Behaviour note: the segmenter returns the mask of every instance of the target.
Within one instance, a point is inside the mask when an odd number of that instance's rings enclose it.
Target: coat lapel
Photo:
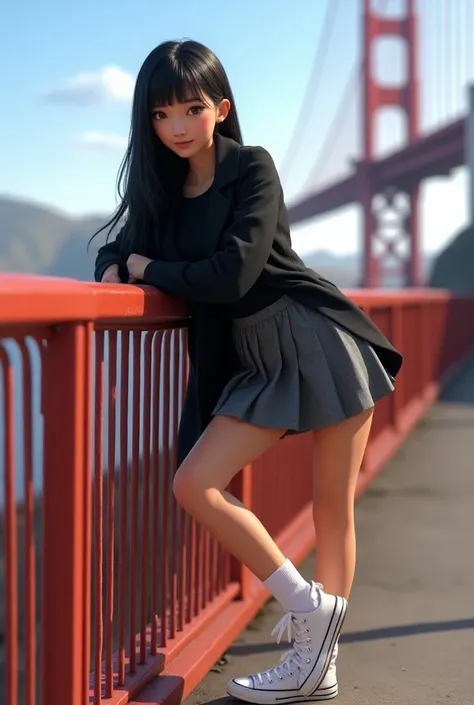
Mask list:
[[[202,252],[204,256],[210,256],[218,247],[220,236],[224,228],[232,206],[232,195],[234,190],[227,187],[237,180],[240,146],[237,142],[216,133],[214,137],[216,148],[216,164],[214,182],[210,192],[205,228],[204,243],[206,252]]]

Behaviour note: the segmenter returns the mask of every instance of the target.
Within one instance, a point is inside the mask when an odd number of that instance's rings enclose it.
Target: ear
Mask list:
[[[227,99],[223,99],[219,105],[217,109],[217,117],[216,119],[217,123],[223,122],[227,117],[229,113],[231,106],[231,102]]]

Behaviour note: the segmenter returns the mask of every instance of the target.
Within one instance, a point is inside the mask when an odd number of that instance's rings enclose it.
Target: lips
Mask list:
[[[193,140],[189,140],[191,141],[187,141],[174,143],[174,146],[180,148],[185,148],[192,144]]]

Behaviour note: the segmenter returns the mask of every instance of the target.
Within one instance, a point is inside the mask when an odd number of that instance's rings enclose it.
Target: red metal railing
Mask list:
[[[176,462],[177,431],[187,377],[185,306],[149,288],[88,284],[71,280],[16,276],[0,277],[0,390],[3,403],[2,440],[3,497],[3,567],[0,584],[4,621],[4,655],[0,662],[0,684],[6,705],[127,703],[135,698],[149,702],[178,699],[188,694],[268,597],[261,585],[175,504],[171,489]],[[379,403],[358,488],[359,494],[397,448],[436,395],[442,375],[474,346],[474,299],[456,299],[444,292],[418,290],[410,292],[348,292],[405,354],[405,364],[397,382],[397,391]],[[310,497],[312,458],[310,434],[288,438],[239,474],[230,489],[257,513],[288,557],[300,561],[314,545]],[[300,482],[294,482],[295,466]]]

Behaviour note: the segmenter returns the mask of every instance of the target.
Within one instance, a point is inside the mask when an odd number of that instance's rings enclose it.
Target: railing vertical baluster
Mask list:
[[[247,465],[241,471],[230,483],[230,491],[247,507],[252,508],[252,465]],[[230,561],[230,579],[241,584],[240,599],[244,600],[250,593],[252,581],[252,575],[248,568],[231,556]]]
[[[141,553],[141,603],[140,626],[140,664],[146,663],[147,657],[148,605],[148,584],[150,573],[150,554],[149,550],[150,532],[149,522],[150,504],[150,476],[151,454],[150,446],[151,438],[151,384],[152,350],[153,332],[149,331],[145,335],[144,343],[143,372],[144,378],[142,408],[143,412],[142,447],[142,480]]]
[[[125,615],[126,611],[127,587],[130,583],[128,574],[127,527],[129,508],[128,478],[129,474],[128,469],[128,408],[129,394],[128,390],[129,382],[129,330],[122,330],[121,335],[120,397],[120,510],[119,550],[118,559],[119,563],[118,588],[118,617],[119,621],[118,634],[118,686],[124,686],[126,671],[125,667],[126,649],[126,620]]]
[[[23,407],[24,419],[23,440],[25,452],[24,489],[24,505],[25,523],[24,546],[25,574],[26,579],[24,600],[25,618],[25,705],[34,705],[36,701],[36,588],[35,561],[35,540],[34,531],[35,507],[33,473],[33,427],[31,359],[25,341],[21,341],[20,347],[22,356],[23,380]]]
[[[91,401],[93,397],[93,325],[90,321],[86,327],[85,352],[86,359],[85,372],[85,395],[86,399],[85,418],[84,450],[85,454],[83,483],[84,487],[84,555],[83,594],[83,674],[85,702],[89,702],[87,696],[90,687],[91,625],[92,562],[92,431],[93,408]]]
[[[104,387],[104,331],[99,331],[96,336],[95,383],[96,390],[94,416],[94,478],[93,485],[94,507],[94,581],[95,585],[94,634],[94,689],[95,705],[100,705],[102,696],[102,661],[104,641],[104,625],[103,592],[104,587],[103,564],[104,556],[103,545],[104,530],[103,521],[104,517],[103,496],[103,451]]]
[[[84,599],[85,582],[83,577],[88,574],[88,554],[84,545],[88,499],[85,495],[90,486],[84,482],[86,437],[86,405],[90,400],[86,398],[87,365],[88,355],[85,323],[63,324],[54,330],[43,353],[44,370],[42,407],[44,418],[44,464],[43,567],[42,694],[42,702],[46,705],[83,705],[87,701],[83,668],[88,659],[84,654],[84,620],[89,618],[89,611]]]
[[[163,378],[162,403],[163,417],[162,436],[163,440],[162,479],[162,507],[161,528],[163,549],[162,553],[161,576],[162,585],[161,598],[161,635],[160,646],[165,648],[168,644],[169,626],[168,612],[169,582],[169,545],[170,499],[171,489],[169,439],[170,418],[170,332],[165,332],[161,352],[163,364]]]
[[[130,562],[130,578],[131,582],[130,595],[129,643],[130,673],[135,674],[137,662],[136,646],[136,620],[137,610],[139,549],[138,538],[138,517],[140,457],[140,399],[141,367],[140,361],[141,345],[141,335],[139,331],[134,330],[132,338],[133,342],[133,395],[132,418],[133,422],[132,431],[132,475],[131,498]]]
[[[107,550],[106,577],[106,591],[105,638],[105,697],[109,698],[113,696],[114,682],[113,639],[115,606],[114,601],[115,559],[115,491],[116,475],[115,471],[116,461],[116,440],[117,376],[117,332],[112,330],[109,334],[108,393],[108,424],[107,435],[108,439],[107,460]]]
[[[14,428],[14,378],[13,367],[4,349],[0,345],[0,370],[2,374],[3,390],[3,413],[5,420],[4,457],[5,473],[5,498],[4,523],[5,587],[6,607],[5,640],[7,661],[5,672],[7,705],[16,705],[18,698],[18,676],[19,654],[17,628],[19,615],[18,594],[18,557],[17,553],[18,539],[18,533],[16,509],[15,490]]]
[[[151,613],[152,617],[151,634],[151,654],[156,655],[158,648],[158,637],[160,608],[159,599],[159,564],[160,548],[163,552],[163,538],[160,539],[160,497],[161,490],[160,479],[160,471],[162,467],[160,440],[160,424],[161,420],[160,407],[161,379],[161,348],[163,333],[159,330],[153,337],[153,357],[152,404],[153,411],[152,416],[152,519],[152,569],[151,592]]]

